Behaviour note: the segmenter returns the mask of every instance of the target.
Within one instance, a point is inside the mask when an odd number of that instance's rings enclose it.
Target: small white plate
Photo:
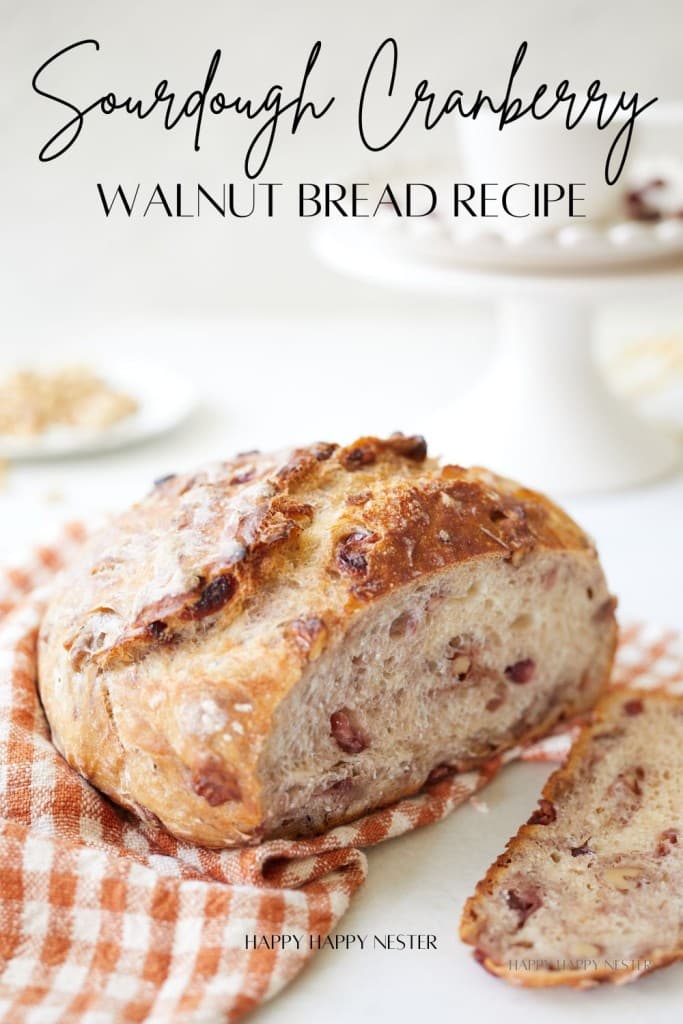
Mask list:
[[[127,394],[137,402],[138,410],[115,424],[100,429],[72,427],[53,427],[43,433],[28,437],[0,434],[0,458],[13,460],[53,458],[109,451],[148,440],[175,428],[187,418],[196,406],[197,396],[190,383],[178,373],[166,367],[138,360],[103,361],[98,357],[92,365],[84,358],[46,365],[17,364],[0,369],[0,380],[21,369],[39,369],[44,371],[69,365],[84,365],[113,388]]]

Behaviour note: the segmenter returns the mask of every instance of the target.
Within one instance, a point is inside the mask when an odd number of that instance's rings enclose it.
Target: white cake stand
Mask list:
[[[462,464],[481,464],[542,489],[560,494],[605,491],[642,483],[668,473],[677,463],[681,454],[675,440],[644,421],[610,392],[592,357],[592,313],[598,302],[660,297],[683,292],[683,259],[637,266],[594,267],[588,272],[553,270],[548,273],[500,268],[493,270],[453,264],[440,265],[409,257],[405,251],[358,245],[359,237],[353,230],[338,231],[328,223],[314,237],[314,247],[321,260],[341,272],[394,287],[462,294],[494,302],[498,313],[498,353],[482,380],[471,391],[435,415],[425,427],[431,450]]]

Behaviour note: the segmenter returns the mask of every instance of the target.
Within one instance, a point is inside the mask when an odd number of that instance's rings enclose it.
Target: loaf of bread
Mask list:
[[[160,479],[149,495],[96,537],[57,585],[40,634],[39,686],[55,744],[72,766],[119,803],[186,839],[214,847],[256,843],[267,837],[315,834],[412,793],[449,770],[473,768],[593,705],[609,674],[615,643],[614,606],[592,543],[568,517],[545,498],[481,469],[468,469],[428,460],[423,438],[397,435],[385,441],[366,437],[346,447],[320,443],[275,456],[250,452],[191,474]]]
[[[594,721],[578,736],[565,767],[550,776],[537,810],[510,842],[465,906],[460,937],[476,947],[476,957],[488,970],[514,983],[533,987],[562,985],[585,987],[601,982],[624,983],[683,957],[683,699],[654,693],[621,691],[604,698],[595,709]]]

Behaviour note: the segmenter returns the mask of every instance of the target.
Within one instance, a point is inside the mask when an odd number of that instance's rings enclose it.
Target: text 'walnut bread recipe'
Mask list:
[[[566,766],[549,777],[538,809],[510,842],[465,906],[460,937],[476,947],[476,958],[491,972],[516,984],[534,987],[562,985],[585,987],[601,982],[624,983],[683,957],[683,698],[659,693],[617,691],[600,700],[590,724],[585,727],[572,748]]]
[[[423,438],[396,435],[385,441],[366,437],[346,447],[322,443],[276,455],[246,453],[187,475],[168,477],[97,536],[61,579],[41,625],[38,684],[55,743],[71,765],[112,798],[145,818],[157,817],[174,835],[211,847],[234,846],[274,837],[317,833],[407,795],[450,770],[474,767],[593,705],[609,675],[616,639],[614,608],[593,544],[570,518],[545,498],[482,469],[465,469],[428,459]]]

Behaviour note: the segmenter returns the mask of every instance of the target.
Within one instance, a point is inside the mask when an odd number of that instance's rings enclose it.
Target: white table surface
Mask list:
[[[183,368],[203,395],[200,410],[181,430],[146,445],[102,456],[10,467],[5,489],[0,494],[0,561],[15,561],[36,538],[48,536],[61,520],[119,508],[145,491],[155,477],[240,450],[316,440],[351,440],[355,434],[396,430],[419,433],[422,419],[468,384],[485,363],[489,350],[489,324],[476,315],[462,317],[459,328],[441,321],[341,320],[337,322],[239,320],[114,325],[86,336],[50,339],[64,351],[87,352],[95,364],[98,351],[142,352],[146,366],[157,361]],[[583,1020],[622,1023],[625,1014],[651,1022],[675,1020],[683,1005],[683,963],[659,972],[631,986],[583,991],[518,991],[484,973],[456,937],[460,910],[474,885],[532,809],[549,769],[538,764],[509,766],[482,794],[489,814],[466,804],[447,820],[369,851],[369,877],[340,926],[340,932],[374,936],[390,932],[423,932],[437,935],[436,951],[322,950],[288,989],[250,1017],[261,1024],[276,1024],[315,1017],[329,1024],[385,1018],[398,1024],[424,1019],[473,1019],[529,1024]],[[683,563],[683,474],[642,489],[563,502],[597,542],[612,590],[619,595],[622,620],[645,619],[682,628],[681,570]],[[40,338],[25,344],[27,360],[41,353]]]

